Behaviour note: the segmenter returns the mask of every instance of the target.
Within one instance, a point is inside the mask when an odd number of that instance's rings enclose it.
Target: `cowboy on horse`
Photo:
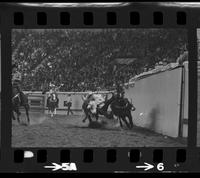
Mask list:
[[[56,85],[52,82],[51,81],[49,85],[50,89],[49,92],[49,96],[53,95],[51,94],[56,94],[57,97],[57,89]]]
[[[47,100],[47,106],[49,110],[50,112],[51,110],[51,115],[53,118],[53,114],[56,114],[56,108],[58,108],[58,105],[59,101],[57,92],[60,87],[64,85],[62,83],[59,87],[55,87],[57,86],[51,82],[50,81],[50,86],[49,84],[50,89],[49,94]]]
[[[19,108],[20,106],[24,106],[26,113],[28,124],[30,120],[29,117],[29,110],[28,97],[22,92],[21,87],[21,82],[22,76],[20,72],[18,71],[17,70],[17,66],[18,65],[14,64],[12,66],[12,73],[13,71],[12,78],[12,90],[13,88],[12,95],[12,103],[13,111],[17,113],[17,118],[18,122],[20,122],[19,119],[20,114]],[[13,112],[12,115],[13,119],[15,119],[14,114]]]
[[[130,129],[131,127],[132,129],[133,125],[131,111],[135,111],[136,108],[134,107],[132,103],[130,103],[128,99],[124,97],[125,93],[123,86],[118,83],[117,82],[116,89],[116,96],[112,96],[115,98],[111,104],[111,108],[114,115],[118,117],[120,122],[120,126],[122,127],[122,119]],[[126,120],[126,118],[127,116],[129,120],[129,124]]]

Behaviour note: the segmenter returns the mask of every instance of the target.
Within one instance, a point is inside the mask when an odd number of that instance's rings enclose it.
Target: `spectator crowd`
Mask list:
[[[64,86],[60,88],[60,91],[75,92],[93,90],[112,90],[116,82],[126,83],[133,77],[143,72],[153,68],[160,62],[169,63],[175,62],[179,56],[183,54],[187,49],[187,32],[182,29],[97,29],[68,29],[64,30],[58,29],[47,29],[21,30],[17,29],[12,31],[12,62],[18,64],[18,69],[22,75],[22,89],[28,91],[39,91],[43,89],[52,81],[57,85],[64,84]],[[123,59],[130,58],[135,59],[130,63],[120,63],[115,59],[119,58]]]

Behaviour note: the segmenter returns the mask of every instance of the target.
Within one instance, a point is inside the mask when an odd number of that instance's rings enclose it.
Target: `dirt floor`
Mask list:
[[[12,126],[12,146],[15,147],[173,147],[186,146],[186,140],[179,140],[158,134],[142,128],[135,127],[131,130],[125,129],[127,128],[122,129],[120,128],[117,120],[109,121],[105,119],[102,120],[107,124],[99,124],[103,127],[99,128],[92,128],[88,127],[88,121],[85,123],[82,122],[83,117],[79,116],[62,116],[58,115],[53,118],[51,118],[47,115],[36,113],[31,113],[31,121],[29,127],[22,124],[20,126],[16,120],[13,121]],[[25,117],[22,114],[22,123]]]

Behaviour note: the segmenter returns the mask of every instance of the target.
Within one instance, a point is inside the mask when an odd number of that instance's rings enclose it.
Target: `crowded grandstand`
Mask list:
[[[129,82],[131,78],[137,76],[142,73],[154,70],[160,66],[167,65],[173,63],[180,62],[187,52],[187,31],[180,29],[175,30],[165,29],[68,29],[64,30],[56,29],[19,30],[15,29],[12,34],[12,62],[16,63],[19,71],[22,75],[22,87],[23,91],[48,91],[49,83],[53,81],[57,85],[64,84],[59,91],[76,92],[92,91],[101,90],[112,90],[115,86],[116,82],[125,83]]]

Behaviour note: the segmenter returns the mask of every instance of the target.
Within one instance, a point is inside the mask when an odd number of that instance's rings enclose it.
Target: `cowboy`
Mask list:
[[[17,64],[13,64],[12,67],[12,83],[13,89],[17,89],[18,94],[19,92],[20,98],[20,99],[24,98],[22,96],[21,83],[22,77],[21,73],[17,70]]]
[[[123,86],[118,83],[117,82],[116,87],[117,97],[120,98],[123,96],[124,96],[125,92]]]
[[[96,113],[97,109],[97,103],[95,102],[95,98],[92,98],[89,103],[87,107],[89,109],[90,109],[93,114]]]
[[[49,87],[50,87],[49,96],[51,96],[51,94],[54,94],[52,93],[56,94],[56,98],[57,96],[56,89],[56,85],[51,82],[50,82]]]

